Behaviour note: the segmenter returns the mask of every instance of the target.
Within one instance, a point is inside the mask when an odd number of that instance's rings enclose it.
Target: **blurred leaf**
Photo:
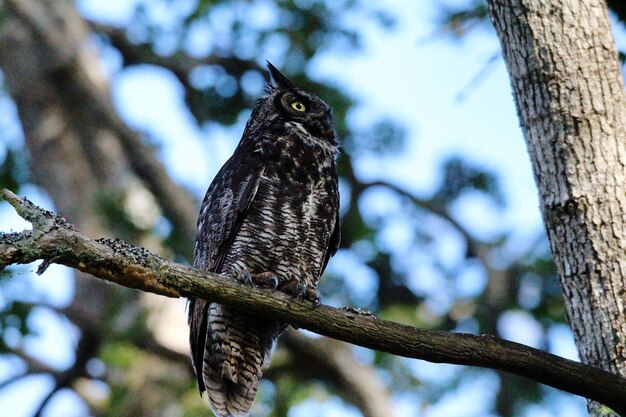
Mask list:
[[[342,247],[348,247],[354,242],[362,240],[372,240],[375,235],[374,231],[370,226],[365,223],[357,205],[352,205],[344,215],[342,219],[342,239],[341,243]]]
[[[450,157],[444,164],[444,171],[440,189],[437,192],[432,199],[443,206],[447,205],[456,199],[467,190],[474,190],[483,192],[490,196],[498,206],[503,206],[504,202],[504,198],[497,179],[493,174],[472,165],[466,161],[458,157]]]
[[[478,26],[483,25],[487,26],[491,24],[488,17],[487,3],[483,0],[471,0],[471,2],[461,8],[452,8],[441,4],[439,10],[439,15],[437,23],[441,31],[445,34],[450,35],[455,39],[459,39]]]
[[[144,231],[140,230],[131,219],[124,208],[124,202],[125,196],[120,193],[114,193],[107,191],[103,191],[97,195],[97,206],[99,210],[99,217],[106,220],[110,229],[116,231],[116,237],[122,240],[132,242],[137,242]]]
[[[109,366],[120,368],[128,368],[141,356],[141,352],[139,349],[135,348],[124,342],[114,342],[105,344],[101,349],[100,354],[100,358]]]
[[[30,180],[30,172],[28,168],[28,159],[24,148],[14,149],[8,148],[4,160],[0,165],[0,188],[7,188],[15,193],[19,193],[20,187]]]
[[[406,132],[403,127],[389,120],[382,120],[374,123],[366,129],[359,130],[354,134],[345,139],[344,146],[351,154],[356,155],[367,153],[375,154],[381,156],[388,156],[397,155],[404,151],[406,146]]]
[[[28,318],[33,308],[31,304],[19,302],[20,301],[9,301],[0,312],[0,339],[0,352],[7,352],[11,351],[7,345],[4,336],[8,329],[17,330],[21,336],[37,334],[30,328]]]
[[[607,4],[610,10],[610,11],[614,13],[618,20],[625,24],[626,20],[626,3],[622,0],[607,0]]]

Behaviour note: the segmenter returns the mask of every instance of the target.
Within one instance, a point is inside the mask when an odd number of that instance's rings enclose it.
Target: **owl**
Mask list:
[[[202,204],[197,225],[194,266],[202,270],[215,272],[232,279],[287,292],[296,296],[319,302],[317,290],[318,282],[330,258],[336,251],[340,242],[338,184],[336,171],[337,141],[330,107],[318,97],[295,86],[268,61],[268,67],[271,78],[262,97],[256,102],[237,148],[210,185]],[[263,369],[268,366],[272,347],[276,339],[286,329],[286,324],[199,299],[190,299],[188,317],[192,362],[201,395],[206,390],[212,411],[219,417],[245,417],[253,403]]]

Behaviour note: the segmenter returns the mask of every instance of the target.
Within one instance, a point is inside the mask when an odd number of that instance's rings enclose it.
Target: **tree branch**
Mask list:
[[[19,381],[19,380],[38,374],[35,372],[25,372],[27,373],[23,373],[13,376],[12,376],[2,381],[0,381],[0,391],[9,385],[10,385]]]
[[[484,253],[484,244],[480,242],[475,238],[455,219],[442,207],[428,200],[420,199],[401,187],[385,181],[379,180],[365,183],[362,184],[363,188],[378,187],[382,187],[391,190],[400,196],[409,200],[412,204],[437,216],[446,222],[464,238],[468,247],[469,253],[475,256],[479,256],[479,253]]]
[[[33,413],[33,417],[41,417],[46,407],[52,398],[61,388],[56,382],[53,388],[41,401],[34,414]]]
[[[291,325],[361,346],[401,356],[433,362],[477,366],[501,370],[525,377],[602,403],[621,414],[626,414],[626,380],[608,372],[519,344],[488,335],[457,334],[419,329],[323,305],[317,306],[307,301],[295,299],[284,293],[248,287],[218,275],[166,261],[144,249],[129,245],[119,240],[102,239],[92,240],[82,235],[63,219],[36,206],[26,199],[20,198],[5,189],[0,195],[13,206],[20,215],[33,224],[33,229],[19,233],[0,234],[0,269],[12,264],[45,260],[37,272],[42,273],[51,262],[74,268],[110,282],[170,297],[197,297],[221,303],[254,314],[290,323]]]
[[[89,24],[93,30],[106,36],[109,40],[110,44],[120,52],[124,61],[123,65],[127,66],[147,64],[169,69],[187,90],[197,89],[189,82],[189,73],[198,67],[210,65],[219,65],[232,74],[242,74],[249,70],[256,70],[264,74],[265,69],[252,61],[245,60],[232,56],[221,56],[213,54],[205,57],[196,58],[179,52],[169,56],[160,55],[154,52],[153,47],[149,42],[134,43],[128,38],[124,29],[90,20]]]

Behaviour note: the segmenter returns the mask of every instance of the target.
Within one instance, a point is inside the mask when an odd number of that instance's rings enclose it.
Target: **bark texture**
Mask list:
[[[626,251],[626,94],[605,4],[602,0],[490,0],[489,6],[490,15],[499,35],[539,192],[541,208],[565,298],[570,323],[583,362],[597,366],[619,375],[626,376],[626,303],[625,299]],[[607,410],[594,403],[589,403],[590,411],[596,415],[606,415]]]

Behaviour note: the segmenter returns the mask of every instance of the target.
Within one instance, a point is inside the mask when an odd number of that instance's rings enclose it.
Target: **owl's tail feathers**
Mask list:
[[[227,379],[223,379],[213,380],[210,375],[205,381],[210,407],[217,416],[222,417],[246,417],[254,401],[259,382],[259,378],[253,377],[252,380],[241,383],[235,383]]]
[[[255,333],[255,328],[249,328],[241,323],[241,317],[232,314],[214,303],[212,313],[210,303],[200,300],[191,300],[189,306],[190,341],[192,354],[192,362],[197,378],[200,393],[207,392],[210,406],[217,417],[247,417],[255,398],[262,372],[264,361],[264,353],[271,349],[271,339],[259,344],[259,337]],[[230,341],[223,339],[226,333],[225,322],[229,322],[229,331],[233,333]]]

